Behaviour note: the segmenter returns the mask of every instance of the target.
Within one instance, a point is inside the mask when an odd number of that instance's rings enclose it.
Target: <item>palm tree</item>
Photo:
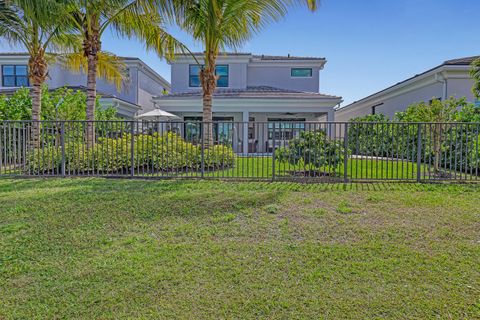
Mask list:
[[[37,146],[39,142],[40,127],[39,123],[41,112],[41,87],[48,76],[48,62],[55,57],[47,54],[47,50],[65,49],[69,47],[72,40],[69,36],[64,34],[64,26],[56,21],[61,21],[59,14],[61,11],[59,4],[51,0],[0,0],[0,37],[5,38],[11,45],[19,45],[25,48],[29,55],[28,68],[29,81],[31,86],[33,131],[32,132],[32,143]]]
[[[212,97],[216,87],[217,76],[215,74],[216,60],[220,52],[228,48],[235,49],[245,43],[255,33],[268,23],[277,20],[286,14],[289,6],[297,2],[306,3],[310,10],[315,10],[317,5],[316,0],[237,0],[179,0],[177,4],[177,16],[182,27],[192,35],[194,39],[201,42],[204,47],[204,64],[201,68],[199,73],[203,95],[203,121],[207,123],[208,128],[204,132],[205,147],[213,144],[213,130],[211,125],[212,119]]]
[[[70,70],[79,72],[86,69],[86,59],[77,53],[81,46],[78,35],[71,33],[69,27],[62,18],[65,8],[60,2],[51,0],[0,0],[0,36],[6,39],[13,45],[19,45],[26,49],[29,55],[28,72],[31,88],[30,92],[32,100],[32,143],[36,148],[39,144],[41,112],[42,87],[48,76],[48,64],[57,61]],[[119,87],[125,78],[125,72],[126,66],[113,55],[103,52],[99,54],[100,60],[98,71],[98,76],[113,82]]]
[[[183,47],[161,26],[172,14],[171,1],[164,0],[64,0],[68,5],[68,11],[66,18],[76,31],[82,37],[83,45],[83,53],[87,60],[87,121],[87,145],[92,146],[94,142],[94,118],[96,94],[96,78],[101,48],[101,39],[106,30],[112,30],[122,37],[139,39],[145,42],[146,48],[155,50],[159,56],[173,58],[174,51]]]

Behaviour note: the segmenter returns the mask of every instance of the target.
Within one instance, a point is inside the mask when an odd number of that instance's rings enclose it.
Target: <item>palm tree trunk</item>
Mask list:
[[[48,71],[48,66],[45,57],[45,53],[43,49],[39,49],[38,52],[30,57],[28,65],[29,69],[29,76],[32,87],[31,93],[32,105],[32,128],[31,143],[34,148],[39,147],[40,143],[40,129],[41,111],[42,89],[42,85],[47,77]]]
[[[203,118],[204,126],[203,139],[204,147],[209,147],[213,145],[213,122],[212,124],[213,117],[212,112],[213,98],[213,94],[216,88],[217,77],[215,74],[216,54],[211,54],[208,58],[208,65],[201,70],[200,75],[201,82],[203,91]]]
[[[88,55],[88,62],[87,85],[87,102],[86,107],[87,131],[87,135],[86,139],[88,147],[92,147],[95,143],[95,122],[94,124],[95,116],[96,92],[96,78],[98,63],[98,57],[95,55]]]
[[[98,64],[98,53],[101,49],[101,45],[99,31],[99,23],[94,23],[90,30],[86,29],[84,30],[85,36],[83,47],[85,56],[86,56],[88,62],[87,79],[87,90],[86,115],[87,123],[86,140],[88,148],[93,147],[95,143],[95,122],[94,124],[95,116],[96,94],[96,79]]]
[[[212,98],[213,94],[210,92],[203,94],[203,119],[202,117],[204,124],[204,144],[207,148],[208,147],[213,145],[213,133],[212,122],[213,118],[212,113]]]
[[[35,81],[32,85],[31,93],[32,105],[32,130],[31,143],[33,148],[38,148],[40,144],[40,126],[41,102],[41,94],[42,96],[41,88],[41,84]]]

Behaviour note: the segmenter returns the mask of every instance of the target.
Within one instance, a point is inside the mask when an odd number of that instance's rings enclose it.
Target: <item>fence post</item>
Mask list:
[[[133,177],[134,177],[134,135],[135,131],[134,130],[134,121],[131,121],[131,155],[131,169],[130,176]]]
[[[61,133],[60,135],[61,151],[62,158],[61,163],[61,173],[62,177],[65,177],[66,175],[66,166],[65,147],[65,123],[63,120],[61,123]]]
[[[275,139],[276,131],[276,124],[277,123],[273,122],[273,129],[272,144],[273,142],[272,151],[272,181],[276,180],[275,179],[275,169],[276,171],[275,162],[275,155],[276,143]]]
[[[205,143],[204,139],[205,131],[205,123],[203,122],[201,122],[201,135],[202,139],[201,144],[201,176],[202,180],[204,178],[205,168],[204,154],[205,148]]]
[[[348,143],[349,145],[348,138],[348,123],[345,123],[344,132],[344,183],[348,183]]]
[[[421,161],[422,143],[422,138],[421,127],[421,123],[418,123],[417,134],[417,182],[420,182],[421,180]]]

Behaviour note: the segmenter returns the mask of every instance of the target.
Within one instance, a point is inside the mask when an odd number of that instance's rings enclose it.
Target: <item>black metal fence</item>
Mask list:
[[[239,122],[229,121],[208,123],[191,121],[173,122],[147,121],[95,121],[93,131],[87,130],[88,121],[43,121],[34,125],[31,121],[0,121],[0,176],[30,177],[35,176],[86,176],[160,178],[218,178],[344,182],[389,180],[427,182],[432,181],[479,181],[480,151],[480,123],[370,123],[310,122],[290,120],[276,122]]]

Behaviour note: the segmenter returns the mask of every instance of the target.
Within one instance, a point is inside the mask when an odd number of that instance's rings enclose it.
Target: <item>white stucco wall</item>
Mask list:
[[[237,57],[221,57],[217,63],[219,65],[229,65],[229,89],[244,89],[248,86],[269,86],[278,88],[310,92],[319,92],[319,79],[320,63],[317,61],[288,62],[282,61],[270,61],[266,63],[256,61],[244,62],[245,61],[238,62]],[[189,64],[196,64],[192,59],[185,61],[177,61],[172,63],[171,70],[172,92],[178,92],[199,91],[200,87],[189,87]],[[291,77],[291,68],[312,68],[312,77],[300,78]]]
[[[472,91],[473,81],[470,79],[449,79],[447,84],[447,88],[448,96],[452,96],[456,98],[466,97],[468,101],[474,101],[474,99]]]

